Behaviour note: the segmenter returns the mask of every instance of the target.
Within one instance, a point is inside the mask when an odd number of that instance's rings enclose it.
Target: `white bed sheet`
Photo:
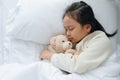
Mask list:
[[[47,47],[47,45],[39,44],[28,41],[26,41],[14,39],[10,37],[6,36],[4,42],[4,56],[3,54],[4,60],[3,58],[4,62],[2,63],[20,63],[29,64],[30,63],[39,61],[39,54],[42,49],[46,49]]]

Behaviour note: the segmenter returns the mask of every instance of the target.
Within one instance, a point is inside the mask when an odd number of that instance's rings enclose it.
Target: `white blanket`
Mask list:
[[[109,62],[103,66],[102,66],[99,68],[89,72],[82,75],[74,73],[70,74],[66,74],[57,68],[52,65],[51,63],[45,62],[34,62],[36,63],[26,64],[20,64],[16,63],[12,64],[5,64],[0,66],[0,80],[120,80],[119,75],[120,69],[120,65],[116,63],[113,63]]]
[[[0,80],[55,80],[52,78],[55,78],[53,77],[58,75],[54,73],[58,73],[61,74],[60,70],[56,69],[55,67],[51,66],[51,64],[43,62],[39,62],[37,63],[30,64],[26,65],[24,64],[20,64],[14,63],[16,64],[7,64],[0,66]],[[57,78],[56,80],[58,80]]]
[[[28,64],[29,65],[21,64],[16,64],[18,63],[14,64],[7,64],[0,66],[0,80],[65,80],[69,80],[69,77],[66,79],[65,78],[64,76],[66,75],[62,73],[63,72],[53,66],[49,63],[45,62],[36,62],[38,63]]]
[[[107,62],[106,62],[98,68],[87,73],[81,75],[79,74],[74,73],[70,74],[66,74],[62,72],[62,71],[55,67],[51,64],[46,62],[40,62],[39,59],[39,51],[47,47],[45,46],[47,45],[40,45],[30,42],[26,42],[19,40],[14,40],[8,37],[6,37],[4,45],[4,55],[3,53],[1,57],[3,58],[2,66],[1,64],[0,67],[0,80],[120,80],[120,64],[116,63],[116,52],[109,58]],[[2,60],[1,58],[0,60]]]
[[[3,61],[4,61],[2,65],[0,65],[0,80],[120,80],[120,64],[116,63],[116,57],[115,53],[110,57],[106,63],[100,66],[100,67],[85,74],[82,74],[82,75],[74,73],[70,74],[66,74],[62,72],[62,71],[55,67],[51,64],[46,62],[40,62],[38,58],[38,54],[40,50],[44,49],[46,47],[43,45],[39,46],[39,45],[29,42],[25,42],[20,40],[16,40],[18,41],[8,38],[10,39],[6,39],[4,51]]]

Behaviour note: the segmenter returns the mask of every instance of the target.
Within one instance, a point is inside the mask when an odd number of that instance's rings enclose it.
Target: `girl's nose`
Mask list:
[[[71,33],[69,32],[71,31],[67,31],[66,33],[67,37],[69,37]]]

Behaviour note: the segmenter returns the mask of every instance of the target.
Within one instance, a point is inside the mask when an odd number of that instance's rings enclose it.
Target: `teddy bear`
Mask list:
[[[54,52],[54,53],[66,53],[66,50],[68,54],[69,52],[75,53],[72,50],[71,48],[72,48],[72,43],[70,41],[68,41],[67,37],[65,35],[58,35],[51,38],[50,40],[50,44],[48,45],[48,50],[50,50],[51,52]],[[68,50],[68,51],[67,51]]]
[[[50,44],[48,46],[48,50],[49,50],[54,53],[58,53],[59,55],[59,53],[68,54],[73,54],[73,56],[76,52],[76,50],[72,49],[73,45],[72,44],[67,38],[65,35],[59,35],[52,37],[50,40]],[[49,62],[49,60],[40,58],[40,60],[44,60],[45,62]]]

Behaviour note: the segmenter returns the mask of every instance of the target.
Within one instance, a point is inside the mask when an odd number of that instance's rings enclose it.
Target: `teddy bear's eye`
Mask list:
[[[66,42],[64,40],[61,42]]]

